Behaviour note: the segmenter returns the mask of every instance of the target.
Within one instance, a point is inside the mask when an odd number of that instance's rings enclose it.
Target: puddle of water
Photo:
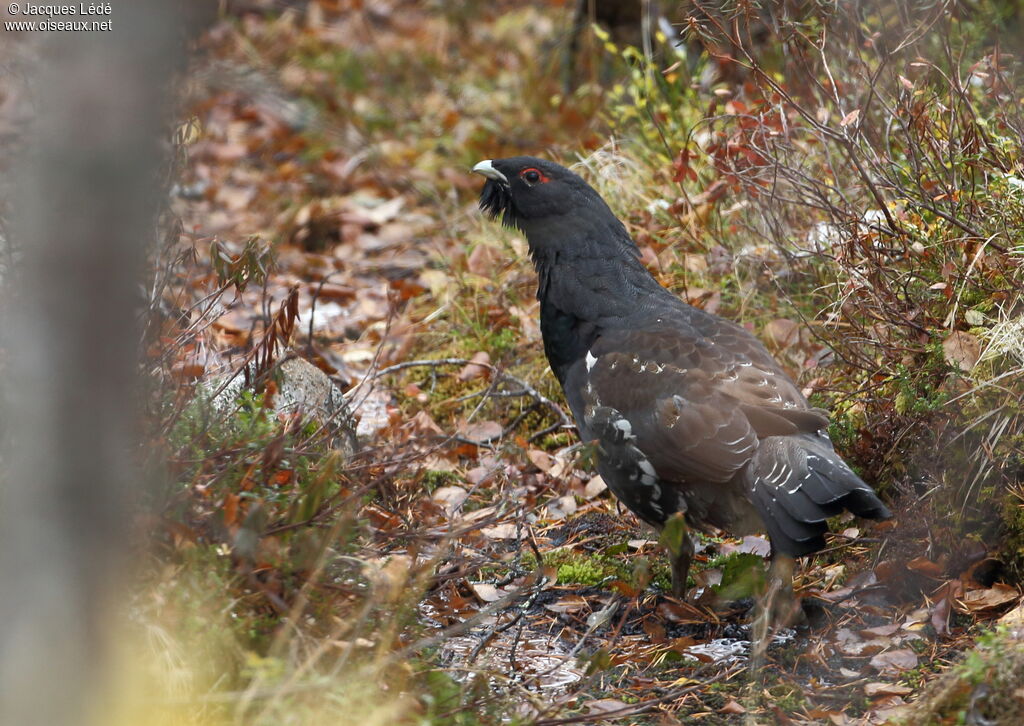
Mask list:
[[[526,681],[535,687],[546,692],[566,690],[569,686],[581,680],[584,674],[575,664],[577,658],[569,655],[568,649],[557,639],[523,634],[516,643],[515,627],[490,639],[471,666],[474,670],[502,672],[520,681]],[[468,636],[458,636],[445,641],[440,650],[440,656],[442,663],[458,668],[466,664],[480,642],[480,637]]]
[[[576,667],[576,657],[570,655],[568,647],[555,636],[547,637],[524,630],[517,639],[516,626],[494,636],[481,650],[472,664],[468,662],[481,641],[493,627],[493,623],[484,622],[474,633],[447,638],[440,647],[438,656],[441,664],[451,669],[453,677],[460,680],[471,677],[474,672],[488,672],[499,673],[555,696],[583,678],[583,671]],[[422,620],[434,627],[440,628],[433,605],[421,602],[420,613]]]
[[[686,648],[687,653],[703,656],[702,660],[710,658],[713,663],[731,664],[744,661],[748,658],[751,646],[751,640],[739,638],[718,638],[706,642],[697,644]],[[795,638],[796,632],[791,629],[783,629],[773,637],[771,645],[775,646],[787,643]]]

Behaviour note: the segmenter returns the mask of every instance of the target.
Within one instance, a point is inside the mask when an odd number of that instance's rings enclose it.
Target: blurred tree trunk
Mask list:
[[[128,554],[129,505],[144,484],[132,464],[137,431],[136,370],[138,290],[147,244],[153,238],[161,151],[171,71],[183,51],[180,3],[167,0],[112,4],[110,32],[57,32],[17,41],[38,42],[39,69],[32,81],[38,101],[37,114],[15,183],[10,234],[24,258],[5,293],[3,343],[6,350],[2,426],[4,449],[0,495],[0,724],[55,724],[102,722],[94,694],[102,691],[109,619],[121,609],[119,582]]]

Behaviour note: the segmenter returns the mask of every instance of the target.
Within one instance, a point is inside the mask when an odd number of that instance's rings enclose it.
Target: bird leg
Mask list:
[[[689,570],[694,551],[694,545],[689,535],[683,512],[676,512],[663,525],[660,536],[660,542],[668,549],[672,575],[672,591],[675,596],[685,600]]]
[[[769,642],[776,632],[796,622],[801,613],[799,600],[793,589],[793,578],[796,561],[791,557],[775,552],[772,556],[767,587],[762,598],[758,612],[751,626],[752,647],[751,664],[762,664]]]
[[[773,625],[778,629],[787,627],[795,623],[801,615],[800,602],[793,589],[793,580],[796,562],[794,558],[780,553],[773,553],[769,572],[769,582],[764,603],[764,608],[770,615]]]
[[[694,544],[687,533],[684,537],[684,544],[678,553],[671,553],[672,587],[673,594],[681,599],[685,599],[687,590],[688,578],[688,574],[694,550]]]

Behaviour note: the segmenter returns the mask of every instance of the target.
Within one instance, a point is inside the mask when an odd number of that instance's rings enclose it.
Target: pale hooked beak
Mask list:
[[[508,185],[508,180],[503,173],[493,167],[492,160],[485,160],[476,164],[471,171],[478,173],[489,179],[503,183]]]

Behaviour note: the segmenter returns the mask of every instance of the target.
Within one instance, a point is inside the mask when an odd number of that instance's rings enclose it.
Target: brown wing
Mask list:
[[[590,370],[584,392],[585,409],[583,419],[587,421],[603,409],[611,409],[627,422],[637,447],[645,454],[660,478],[673,481],[727,482],[750,460],[756,447],[757,436],[746,415],[734,400],[716,390],[707,376],[699,370],[683,369],[671,364],[645,361],[636,354],[613,352],[597,356]]]
[[[601,336],[592,346],[572,377],[579,378],[583,407],[611,407],[629,422],[639,448],[646,453],[662,478],[690,481],[725,482],[751,459],[759,438],[816,431],[828,425],[823,411],[811,408],[793,382],[781,371],[761,344],[745,331],[723,322],[711,343],[707,337],[680,334],[679,330],[619,331]],[[583,425],[587,418],[585,409],[580,411]]]
[[[738,532],[759,529],[743,474],[757,454],[761,438],[821,429],[828,422],[821,413],[810,408],[799,391],[752,336],[725,323],[712,342],[693,328],[605,332],[569,371],[564,388],[585,440],[597,440],[600,447],[599,469],[615,495],[640,517],[657,525],[674,511],[685,510],[690,521],[699,526],[711,524]]]
[[[700,526],[711,524],[739,533],[756,529],[759,521],[768,527],[774,546],[791,555],[804,554],[823,547],[826,518],[846,508],[864,517],[883,518],[889,514],[872,490],[836,455],[822,429],[828,424],[824,411],[812,408],[758,342],[742,331],[717,334],[713,343],[700,336],[655,330],[618,332],[600,337],[570,373],[566,392],[579,391],[569,398],[585,439],[597,439],[601,450],[599,466],[610,488],[639,516],[657,525],[674,511],[686,510],[688,520]]]

